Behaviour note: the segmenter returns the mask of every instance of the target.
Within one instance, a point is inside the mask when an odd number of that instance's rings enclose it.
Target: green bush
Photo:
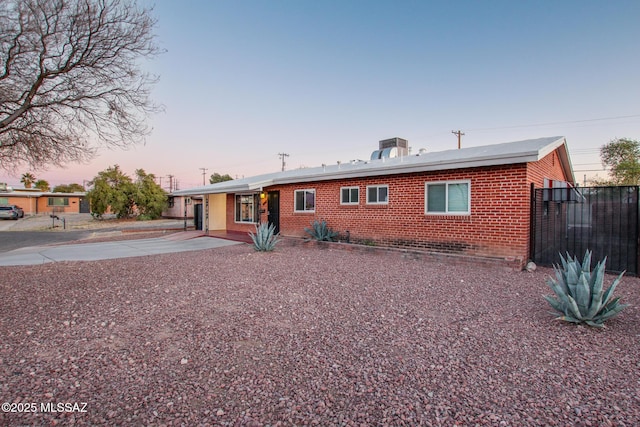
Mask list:
[[[304,231],[311,236],[305,240],[330,241],[335,241],[339,233],[332,230],[327,224],[326,220],[321,221],[315,220],[312,224],[311,228],[304,227]]]
[[[266,223],[262,223],[258,226],[256,226],[256,233],[248,232],[252,240],[256,251],[266,252],[274,250],[275,246],[279,241],[279,240],[275,234],[275,225]]]
[[[624,272],[619,275],[608,289],[604,291],[604,280],[606,257],[596,265],[593,271],[590,270],[592,253],[587,249],[582,264],[576,257],[572,258],[568,253],[566,260],[561,254],[562,268],[558,265],[554,265],[554,269],[556,278],[548,278],[547,283],[554,292],[557,299],[548,295],[543,296],[555,310],[561,314],[557,319],[575,323],[583,323],[596,327],[604,327],[603,322],[619,314],[628,304],[619,304],[619,297],[613,298],[613,292],[623,276]]]

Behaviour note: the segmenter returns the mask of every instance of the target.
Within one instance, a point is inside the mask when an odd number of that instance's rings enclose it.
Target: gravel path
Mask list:
[[[405,258],[399,253],[365,253],[300,246],[279,246],[275,253],[255,253],[248,244],[204,251],[93,262],[75,262],[0,268],[0,394],[3,402],[14,402],[13,409],[36,407],[38,413],[0,413],[0,425],[125,425],[232,426],[293,425],[349,426],[455,425],[528,426],[640,426],[640,279],[626,276],[616,293],[632,305],[602,331],[555,321],[541,295],[549,293],[543,278],[552,271],[541,268],[531,273],[460,263],[455,265]],[[56,403],[69,403],[68,409],[87,412],[50,412]]]

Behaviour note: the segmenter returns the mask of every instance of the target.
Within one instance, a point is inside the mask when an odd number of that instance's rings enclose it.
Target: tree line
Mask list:
[[[50,191],[56,193],[67,193],[84,192],[85,188],[81,185],[76,183],[56,185],[52,191],[49,182],[43,179],[37,179],[32,172],[27,172],[22,175],[20,181],[26,189],[34,188],[44,192]]]
[[[609,179],[596,181],[596,185],[640,185],[640,141],[634,140],[627,138],[619,138],[613,140],[601,147],[600,155],[603,166],[608,167]]]

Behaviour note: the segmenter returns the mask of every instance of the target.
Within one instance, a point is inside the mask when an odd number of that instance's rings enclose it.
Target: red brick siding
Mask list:
[[[436,252],[461,253],[469,255],[508,258],[513,258],[524,261],[528,258],[530,223],[530,183],[541,186],[545,178],[566,180],[555,152],[534,163],[374,177],[284,185],[269,187],[266,191],[280,191],[280,223],[281,235],[305,237],[304,229],[315,220],[324,220],[344,238],[349,230],[351,242],[370,243],[386,246],[431,250]],[[425,183],[430,182],[468,180],[471,186],[471,215],[425,215]],[[316,189],[316,212],[308,213],[294,212],[294,190]],[[389,185],[389,203],[385,205],[366,205],[366,187],[370,185]],[[360,190],[359,205],[340,205],[340,187],[357,186]],[[233,222],[233,203],[228,203],[229,209],[228,221]],[[266,221],[266,213],[261,220]]]
[[[349,231],[351,240],[355,242],[368,242],[388,246],[419,248],[441,252],[464,253],[476,255],[508,257],[525,254],[528,240],[527,218],[529,214],[525,164],[496,168],[463,169],[449,172],[423,173],[319,182],[312,184],[277,186],[268,190],[280,190],[280,225],[282,235],[304,236],[304,227],[308,227],[312,221],[326,219],[331,227],[344,235]],[[425,215],[425,182],[469,180],[471,187],[471,215]],[[294,190],[314,187],[316,191],[316,209],[314,213],[298,213],[293,211]],[[389,185],[389,203],[385,205],[366,205],[366,187],[370,185]],[[340,205],[340,189],[344,186],[358,186],[360,190],[360,204],[353,206]]]
[[[537,188],[542,188],[544,184],[544,178],[563,181],[572,181],[572,177],[565,175],[562,169],[560,161],[556,150],[537,162],[528,163],[527,174],[527,178],[529,182],[533,182]]]
[[[255,225],[246,223],[239,223],[235,222],[235,194],[227,194],[226,207],[226,229],[230,231],[247,232],[255,232]]]

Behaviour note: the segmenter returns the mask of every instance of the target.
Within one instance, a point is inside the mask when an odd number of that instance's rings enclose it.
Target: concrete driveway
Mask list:
[[[0,266],[35,265],[54,262],[71,261],[87,261],[144,256],[177,252],[193,251],[221,247],[241,243],[233,241],[202,236],[200,232],[188,232],[175,233],[165,237],[105,242],[68,244],[55,246],[42,246],[26,247],[6,252],[0,254]]]
[[[185,223],[183,219],[164,219],[149,221],[120,221],[113,218],[102,220],[96,220],[89,214],[68,214],[55,220],[48,215],[29,216],[15,221],[0,221],[0,266],[23,265],[32,265],[64,261],[86,261],[152,255],[165,253],[191,251],[213,248],[240,243],[233,241],[205,236],[199,231],[183,231]],[[143,232],[171,231],[164,237],[91,243],[85,240],[71,244],[60,244],[93,237],[111,236],[130,231]],[[192,220],[187,222],[188,228],[193,228]]]

